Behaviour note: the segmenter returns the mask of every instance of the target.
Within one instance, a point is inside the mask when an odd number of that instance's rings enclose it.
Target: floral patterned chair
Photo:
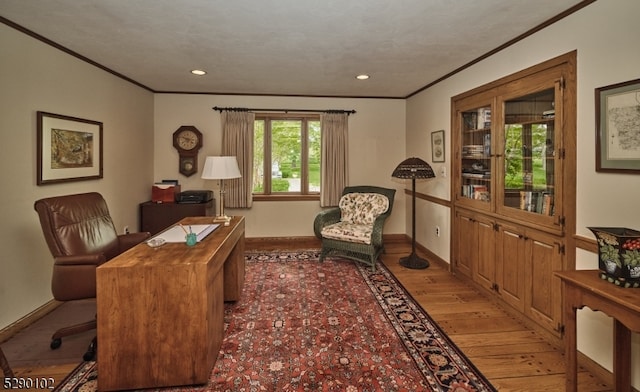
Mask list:
[[[396,190],[373,186],[353,186],[344,188],[338,207],[323,211],[317,215],[314,221],[314,233],[322,242],[320,261],[323,261],[326,256],[332,253],[370,265],[374,271],[376,263],[380,255],[384,251],[383,236],[383,226],[386,219],[391,213]]]

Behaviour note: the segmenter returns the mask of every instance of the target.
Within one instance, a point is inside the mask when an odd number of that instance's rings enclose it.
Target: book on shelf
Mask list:
[[[552,215],[553,197],[551,193],[544,191],[520,191],[520,209],[525,211],[537,213],[549,216]]]
[[[488,188],[486,185],[472,184],[462,185],[462,196],[468,198],[485,201],[490,201],[490,193]]]

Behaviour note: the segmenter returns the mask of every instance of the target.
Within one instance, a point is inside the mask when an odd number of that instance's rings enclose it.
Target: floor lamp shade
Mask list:
[[[231,179],[240,178],[241,174],[235,156],[208,156],[206,158],[204,167],[201,178],[207,180],[220,180],[220,206],[218,220],[223,220],[227,222],[230,220],[224,213],[224,180]]]
[[[412,251],[410,255],[400,259],[400,264],[406,268],[417,269],[423,269],[429,267],[429,262],[419,257],[416,253],[416,231],[415,218],[416,214],[415,201],[415,185],[416,179],[422,179],[435,178],[435,173],[428,163],[419,158],[413,157],[405,160],[398,165],[392,173],[392,177],[403,179],[412,179]]]

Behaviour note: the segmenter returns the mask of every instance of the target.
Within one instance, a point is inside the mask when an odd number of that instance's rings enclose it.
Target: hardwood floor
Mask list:
[[[502,307],[486,297],[479,291],[457,278],[435,262],[426,270],[411,270],[398,265],[398,258],[409,254],[411,250],[409,244],[388,244],[386,253],[382,257],[383,262],[413,297],[427,312],[474,364],[490,381],[500,391],[561,391],[565,390],[564,359],[563,351],[550,343],[541,335],[510,315]],[[581,368],[578,378],[579,382],[578,391],[613,391],[612,384]]]
[[[474,364],[499,391],[564,391],[564,371],[563,352],[526,325],[510,315],[500,306],[451,274],[443,267],[434,262],[428,269],[420,270],[406,269],[398,264],[399,257],[409,255],[411,248],[409,243],[392,243],[387,245],[387,253],[382,256],[382,261],[411,294]],[[78,363],[40,368],[23,368],[13,369],[17,377],[52,377],[59,383]],[[612,384],[580,368],[578,391],[612,391]],[[278,244],[248,241],[246,249],[284,249]],[[292,246],[298,249],[316,247],[316,244],[295,242]]]

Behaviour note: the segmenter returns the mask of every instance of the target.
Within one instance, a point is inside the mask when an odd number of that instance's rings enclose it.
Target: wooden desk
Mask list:
[[[577,392],[577,358],[576,325],[576,311],[586,306],[595,311],[601,311],[614,318],[614,348],[613,357],[614,379],[614,390],[618,392],[623,391],[631,391],[631,331],[640,333],[640,289],[634,288],[621,288],[599,278],[598,270],[581,270],[577,271],[564,271],[555,273],[562,281],[564,296],[564,303],[563,308],[565,324],[566,392]]]
[[[157,248],[151,248],[144,242],[97,268],[97,336],[99,344],[97,358],[99,390],[116,390],[199,384],[206,383],[218,355],[224,333],[224,301],[237,301],[242,293],[245,272],[244,255],[244,217],[233,217],[229,227],[221,226],[192,248],[183,243],[169,243]],[[180,220],[186,225],[212,223],[211,217],[191,217]]]

